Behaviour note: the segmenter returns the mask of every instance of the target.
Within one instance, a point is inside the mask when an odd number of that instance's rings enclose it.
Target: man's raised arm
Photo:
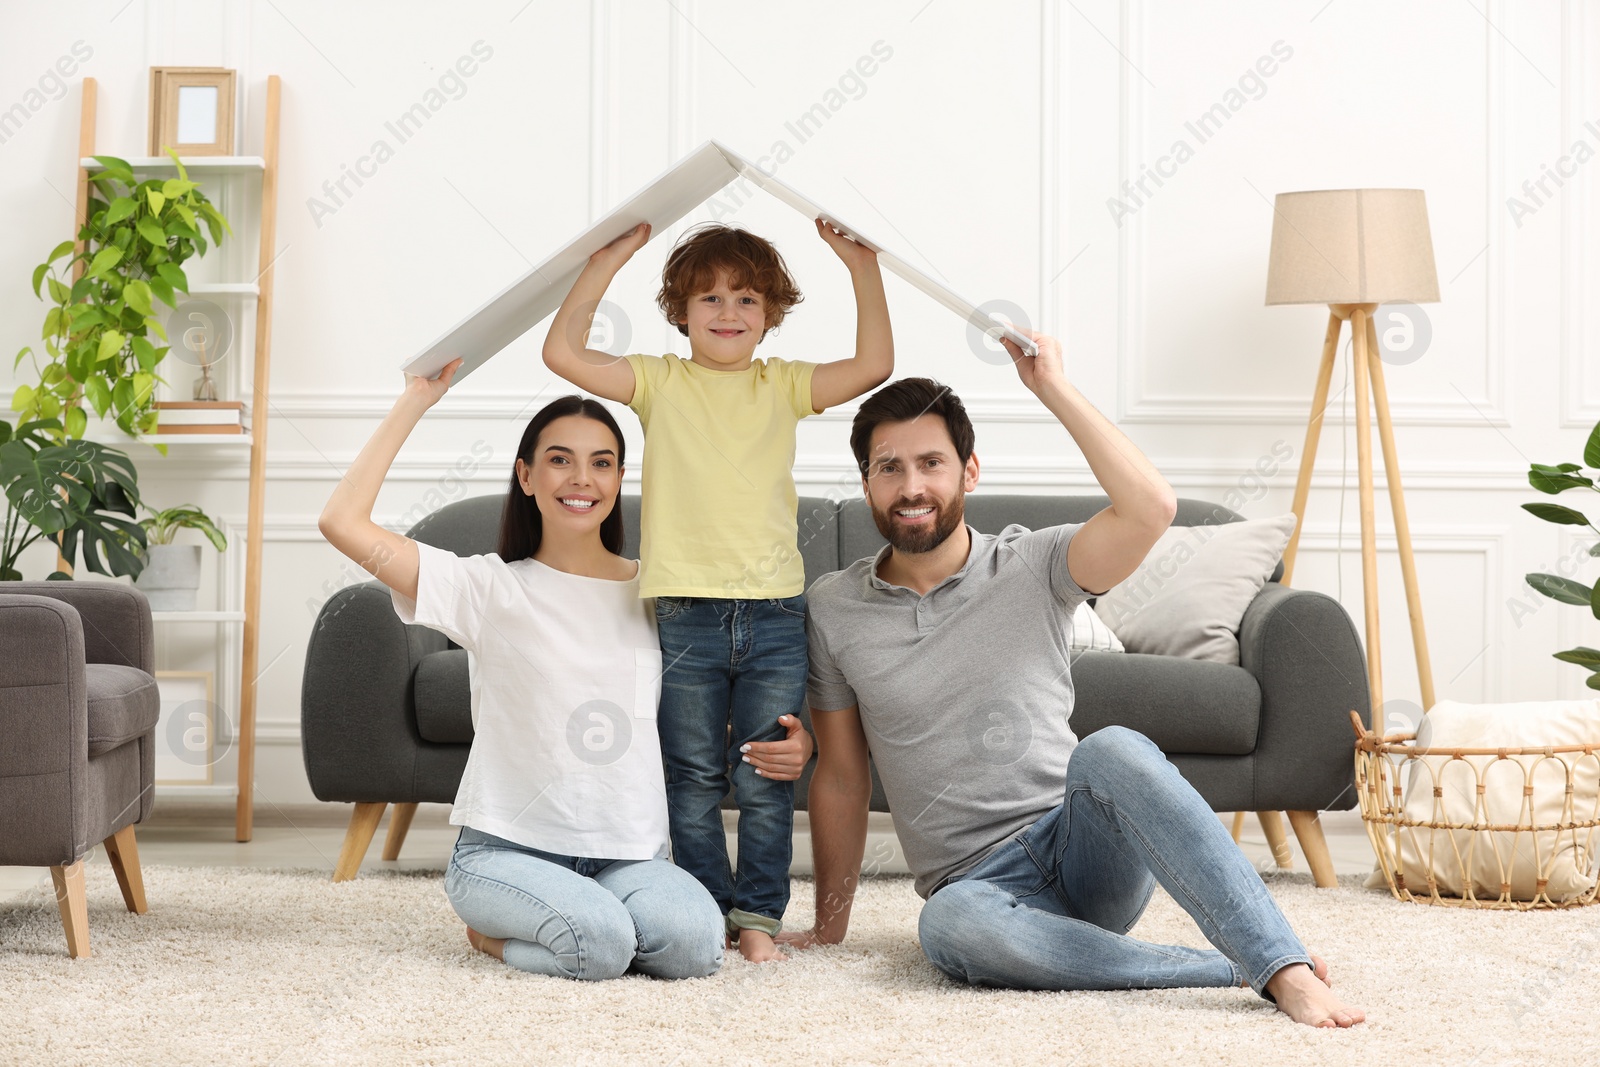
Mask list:
[[[1024,330],[1037,344],[1038,356],[1027,357],[1009,340],[1003,341],[1023,382],[1063,424],[1083,453],[1094,475],[1112,503],[1089,520],[1068,542],[1068,568],[1077,586],[1092,594],[1103,593],[1132,574],[1174,518],[1177,498],[1171,487],[1138,448],[1113,423],[1096,410],[1065,376],[1059,345],[1054,338]]]
[[[779,933],[777,941],[800,949],[844,941],[864,852],[871,784],[867,743],[856,706],[841,711],[810,712],[817,743],[818,763],[810,784],[808,804],[816,892],[815,923],[811,930]]]

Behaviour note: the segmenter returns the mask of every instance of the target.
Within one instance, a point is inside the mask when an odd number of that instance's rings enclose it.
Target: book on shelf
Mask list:
[[[154,406],[157,412],[157,434],[241,434],[245,431],[245,404],[241,401],[157,401]]]

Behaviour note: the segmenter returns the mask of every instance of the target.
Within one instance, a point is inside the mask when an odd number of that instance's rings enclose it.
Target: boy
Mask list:
[[[887,380],[893,369],[892,333],[876,254],[817,219],[817,230],[851,272],[857,306],[856,353],[849,359],[823,364],[754,358],[755,348],[802,298],[775,247],[760,237],[728,226],[704,225],[685,234],[668,258],[656,303],[690,342],[691,357],[613,356],[583,347],[589,319],[617,271],[650,237],[644,223],[593,255],[555,316],[542,351],[546,366],[583,390],[629,405],[640,417],[647,440],[641,511],[641,597],[653,597],[665,668],[659,714],[674,860],[701,880],[717,901],[742,955],[755,962],[784,959],[774,943],[788,901],[794,785],[765,777],[760,744],[799,733],[807,670],[803,563],[796,544],[795,429],[799,419],[857,397]],[[729,867],[720,811],[731,769],[739,815],[737,876]]]

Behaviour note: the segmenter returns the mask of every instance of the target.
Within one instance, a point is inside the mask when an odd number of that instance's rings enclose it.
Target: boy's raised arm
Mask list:
[[[623,358],[585,347],[589,327],[594,313],[616,273],[649,238],[651,227],[643,222],[593,255],[554,316],[542,350],[544,362],[549,369],[578,387],[603,398],[626,404],[632,401],[635,389],[633,369]]]
[[[812,409],[818,412],[852,399],[886,382],[894,370],[894,353],[891,324],[876,253],[838,232],[823,219],[817,219],[818,232],[850,270],[857,304],[857,327],[856,352],[853,358],[822,364],[815,369],[812,380]]]

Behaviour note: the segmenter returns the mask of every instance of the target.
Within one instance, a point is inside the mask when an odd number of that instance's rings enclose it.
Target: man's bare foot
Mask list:
[[[747,960],[754,963],[786,961],[788,957],[781,952],[772,937],[763,932],[750,929],[742,929],[738,944],[739,953]]]
[[[1319,956],[1310,954],[1313,961],[1313,972],[1315,977],[1331,988],[1332,984],[1329,975],[1329,968],[1326,960]],[[1248,981],[1240,981],[1239,988],[1248,988]]]
[[[489,938],[468,926],[467,931],[467,938],[471,946],[476,950],[489,955],[504,963],[503,953],[506,939]]]
[[[1279,970],[1266,984],[1266,990],[1274,999],[1278,1008],[1297,1022],[1317,1027],[1350,1027],[1365,1020],[1364,1010],[1343,1005],[1332,993],[1327,981],[1327,966],[1325,961],[1313,957],[1320,966],[1316,971],[1294,963]]]

